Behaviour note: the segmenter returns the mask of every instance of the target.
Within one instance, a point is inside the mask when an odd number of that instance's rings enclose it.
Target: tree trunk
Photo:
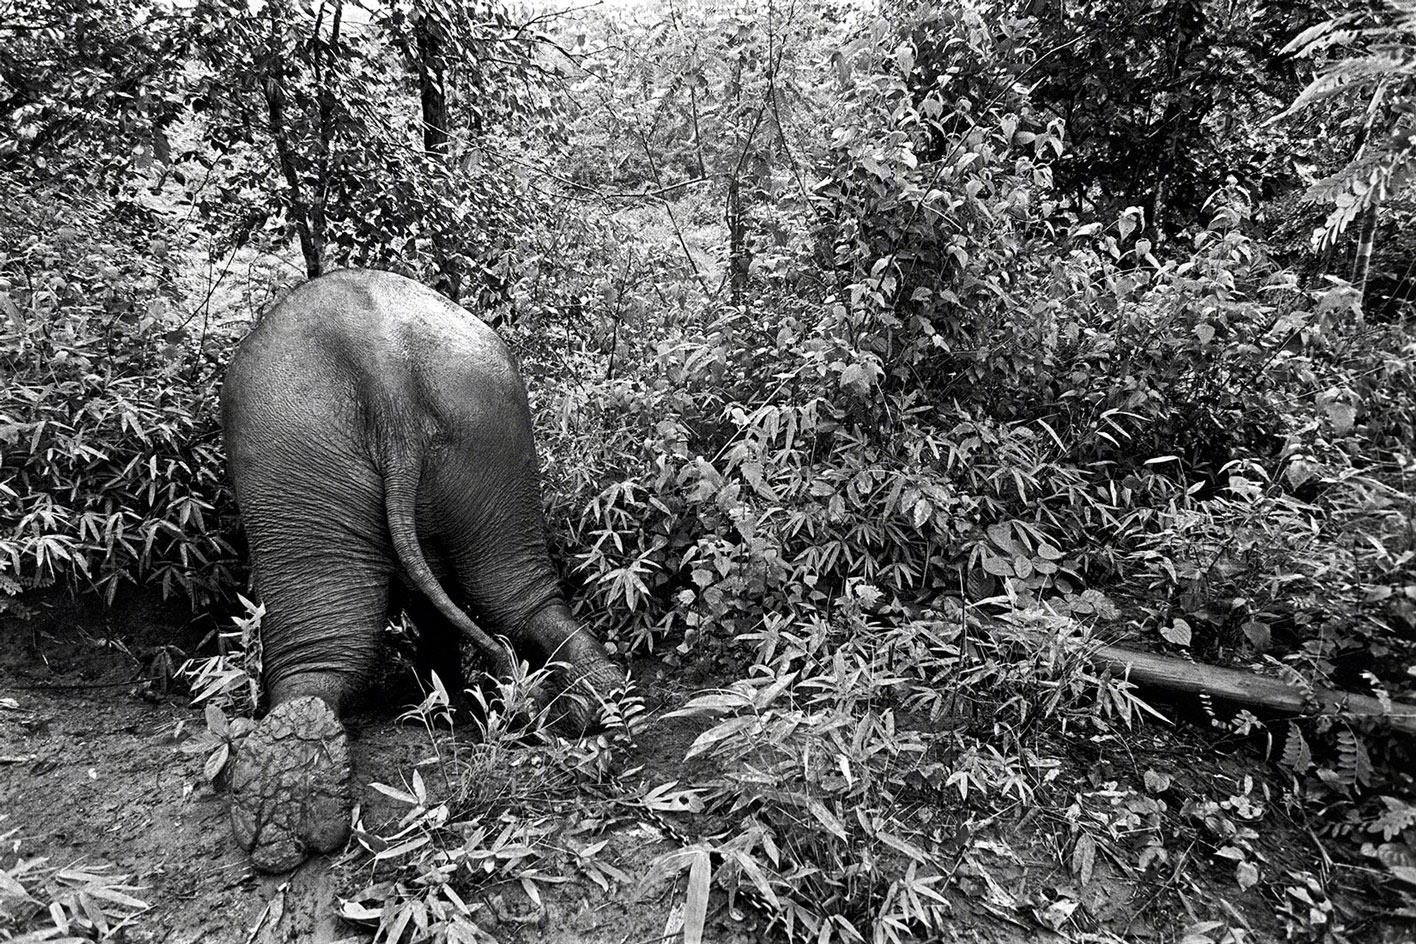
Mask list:
[[[1285,717],[1307,717],[1315,714],[1344,716],[1375,722],[1403,735],[1416,736],[1416,704],[1390,701],[1385,704],[1377,698],[1318,686],[1301,686],[1247,671],[1196,663],[1179,658],[1107,645],[1095,647],[1080,646],[1081,653],[1093,667],[1127,679],[1138,687],[1185,695],[1203,695],[1230,704],[1253,708],[1265,713]],[[1050,646],[1053,637],[1046,631],[1010,624],[1010,632],[1021,632],[1038,647]]]
[[[333,122],[334,90],[331,86],[331,74],[341,29],[343,0],[336,0],[328,44],[324,44],[323,55],[315,58],[317,100],[318,104],[317,147],[315,166],[314,193],[309,212],[309,227],[320,256],[320,267],[327,233],[326,208],[330,186],[329,164],[334,133]],[[319,41],[318,32],[323,11],[322,6],[321,17],[317,18],[315,40]]]
[[[745,226],[742,207],[740,183],[736,175],[729,179],[727,190],[727,221],[729,232],[729,255],[731,303],[735,306],[742,305],[747,283],[747,279],[750,263],[746,253]]]
[[[1364,302],[1370,267],[1370,261],[1381,194],[1377,194],[1363,215],[1358,245],[1354,261],[1351,282],[1357,288],[1359,301]],[[1366,118],[1355,139],[1352,164],[1361,159],[1371,138],[1375,124],[1378,119],[1387,88],[1386,82],[1378,85],[1367,107]]]
[[[425,153],[430,162],[445,164],[450,156],[450,141],[444,63],[444,40],[439,26],[426,9],[415,25],[418,77],[422,123],[422,133]],[[460,279],[453,263],[449,234],[438,218],[432,218],[430,235],[436,272],[433,286],[454,301],[460,296]]]
[[[739,159],[731,173],[727,185],[727,201],[725,217],[729,232],[729,279],[731,302],[735,307],[743,303],[749,265],[746,255],[745,223],[742,206],[740,177],[746,150],[750,143],[750,136],[740,147]],[[745,67],[744,58],[740,55],[734,72],[729,84],[729,93],[734,100],[733,110],[740,122],[742,94],[742,74]]]
[[[691,114],[693,125],[693,140],[695,152],[695,159],[696,177],[700,179],[706,177],[706,165],[703,153],[700,130],[695,87],[693,83],[689,81],[688,85],[690,98]]]
[[[417,22],[415,31],[418,59],[418,72],[424,148],[428,155],[447,156],[449,139],[446,98],[442,60],[442,39],[430,16],[425,13]]]
[[[290,213],[298,236],[308,278],[314,279],[323,273],[323,232],[312,228],[309,206],[305,199],[295,159],[288,141],[284,107],[285,95],[278,72],[266,81],[264,91],[268,109],[270,131],[276,147],[278,162],[289,189]]]
[[[1168,70],[1168,90],[1171,95],[1160,122],[1160,128],[1166,136],[1165,153],[1149,202],[1150,217],[1148,221],[1157,244],[1165,241],[1163,217],[1166,213],[1167,185],[1176,166],[1182,129],[1194,121],[1194,106],[1185,112],[1181,106],[1181,73],[1188,60],[1196,38],[1203,31],[1205,11],[1202,4],[1184,0],[1173,11],[1172,26],[1175,43]]]

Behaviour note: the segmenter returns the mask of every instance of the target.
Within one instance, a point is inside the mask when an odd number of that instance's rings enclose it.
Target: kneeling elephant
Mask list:
[[[392,612],[410,615],[424,644],[455,652],[460,638],[471,639],[500,674],[509,672],[513,656],[491,638],[504,635],[520,658],[567,664],[561,688],[584,697],[566,699],[570,724],[594,723],[596,699],[624,681],[597,640],[573,619],[560,592],[546,546],[530,413],[522,381],[507,348],[488,326],[454,303],[406,278],[373,270],[327,274],[296,289],[266,315],[240,344],[228,369],[222,393],[222,418],[230,472],[249,542],[255,585],[266,608],[262,629],[263,681],[268,712],[238,751],[232,774],[232,823],[237,838],[266,872],[292,869],[309,854],[342,846],[349,830],[350,772],[346,735],[339,717],[371,679],[380,631]]]

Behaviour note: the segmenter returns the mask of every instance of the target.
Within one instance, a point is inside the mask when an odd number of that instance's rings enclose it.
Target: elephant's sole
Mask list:
[[[294,868],[312,854],[341,848],[349,836],[350,768],[347,734],[331,707],[318,697],[305,696],[276,705],[248,736],[238,750],[232,776],[231,818],[236,839],[249,852],[256,867],[264,872],[283,872]]]

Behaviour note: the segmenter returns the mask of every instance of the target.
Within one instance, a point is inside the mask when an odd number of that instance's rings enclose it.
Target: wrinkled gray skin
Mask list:
[[[221,402],[229,468],[249,541],[257,590],[266,607],[262,630],[264,684],[269,712],[239,750],[231,778],[233,831],[262,871],[288,871],[311,853],[339,848],[348,836],[350,798],[348,745],[339,717],[369,681],[382,625],[400,609],[413,619],[431,661],[454,662],[459,638],[471,638],[502,674],[510,668],[509,654],[482,633],[506,637],[519,656],[535,664],[554,659],[572,666],[561,686],[589,697],[555,703],[572,726],[593,724],[595,699],[624,682],[596,640],[570,617],[546,549],[530,413],[523,384],[508,350],[492,330],[463,309],[416,282],[381,271],[347,271],[325,275],[298,288],[266,315],[238,348],[226,375]]]

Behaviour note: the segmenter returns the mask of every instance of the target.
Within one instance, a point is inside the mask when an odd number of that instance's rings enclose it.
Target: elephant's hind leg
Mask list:
[[[510,638],[519,655],[536,667],[555,662],[560,667],[532,692],[533,700],[553,725],[573,735],[596,730],[601,722],[601,700],[624,686],[624,676],[607,658],[602,645],[573,618],[561,595],[546,547],[535,480],[530,474],[519,484],[519,496],[513,507],[520,510],[484,524],[466,539],[454,558],[458,579],[479,623]]]
[[[351,797],[349,744],[339,713],[360,693],[369,679],[377,650],[377,635],[387,619],[391,570],[383,548],[328,531],[311,516],[299,514],[267,519],[257,511],[247,513],[256,567],[256,584],[266,608],[263,635],[266,689],[271,709],[238,749],[232,779],[231,816],[235,836],[261,871],[282,872],[298,866],[308,855],[340,848],[348,838]]]

